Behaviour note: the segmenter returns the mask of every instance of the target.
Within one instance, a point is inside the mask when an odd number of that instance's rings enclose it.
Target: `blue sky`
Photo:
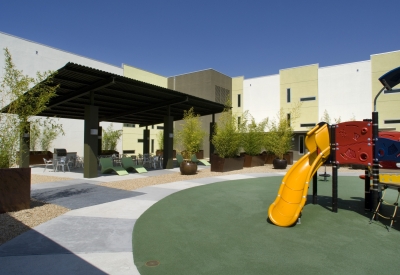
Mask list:
[[[368,60],[371,54],[400,50],[400,35],[398,14],[400,10],[400,1],[378,0],[326,0],[294,1],[290,0],[270,1],[238,0],[222,1],[215,0],[191,1],[171,0],[167,1],[137,0],[72,0],[64,1],[0,0],[0,31],[77,54],[119,66],[124,63],[165,76],[171,76],[211,68],[230,76],[243,76],[249,78],[279,73],[279,69],[319,63],[321,67],[345,63]]]

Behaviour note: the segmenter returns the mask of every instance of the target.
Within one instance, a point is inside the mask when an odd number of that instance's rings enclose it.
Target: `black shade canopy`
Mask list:
[[[194,112],[203,116],[222,112],[225,106],[218,103],[147,83],[80,65],[72,63],[67,63],[64,67],[58,70],[54,80],[54,85],[61,85],[57,92],[57,96],[50,101],[46,110],[39,114],[39,116],[59,117],[73,119],[84,119],[84,107],[87,105],[94,105],[99,107],[99,121],[104,121],[124,123],[138,124],[143,126],[163,123],[164,117],[168,115],[167,111],[169,106],[169,115],[174,117],[174,120],[180,120],[183,116],[183,111],[194,107]]]

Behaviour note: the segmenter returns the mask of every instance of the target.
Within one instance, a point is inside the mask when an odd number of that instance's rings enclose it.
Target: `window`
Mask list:
[[[238,118],[237,122],[238,120],[238,125],[240,125],[241,121],[241,117],[238,117]]]
[[[287,121],[289,128],[291,125],[291,115],[289,112],[287,115]]]
[[[164,129],[164,126],[157,126],[157,129],[161,130]]]
[[[238,107],[241,107],[241,94],[238,94]]]
[[[154,129],[154,125],[152,125],[152,129]]]
[[[143,143],[144,140],[142,139],[138,139],[138,143]]]
[[[301,100],[299,101],[311,101],[316,100],[316,97],[304,97],[299,99]]]
[[[291,89],[289,88],[287,88],[287,103],[290,103],[291,101]]]
[[[391,120],[384,120],[384,123],[387,124],[396,124],[400,123],[400,119],[393,119]]]
[[[303,155],[305,150],[304,149],[304,137],[305,136],[301,135],[299,137],[299,154],[302,155]]]
[[[151,139],[151,153],[154,153],[154,139]]]
[[[124,127],[133,127],[134,129],[135,125],[135,124],[124,123],[123,126]]]
[[[305,124],[300,124],[300,127],[313,127],[317,124],[313,123],[303,123]]]

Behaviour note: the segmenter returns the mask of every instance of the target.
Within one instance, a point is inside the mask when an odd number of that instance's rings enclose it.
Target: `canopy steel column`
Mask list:
[[[149,128],[148,130],[146,125],[146,128],[146,129],[143,130],[143,154],[149,154],[150,152],[150,132]]]
[[[98,176],[97,164],[98,148],[98,128],[99,124],[98,117],[99,106],[87,105],[85,107],[84,139],[84,178],[93,178]]]
[[[209,139],[209,154],[209,158],[211,161],[211,157],[214,152],[215,148],[212,142],[212,138],[214,134],[216,122],[215,124],[215,114],[212,114],[212,122],[210,122]]]
[[[30,123],[27,123],[26,127],[24,131],[22,131],[20,139],[19,162],[19,168],[29,168],[30,142]]]
[[[102,127],[100,126],[98,126],[98,155],[101,155],[102,153]]]
[[[163,159],[163,169],[172,169],[174,168],[173,157],[173,117],[171,116],[168,116],[164,117],[164,134],[163,132],[164,138]]]

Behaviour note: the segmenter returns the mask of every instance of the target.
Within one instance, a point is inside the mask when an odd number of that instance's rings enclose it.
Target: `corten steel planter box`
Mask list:
[[[228,158],[222,158],[217,155],[213,154],[212,154],[210,159],[211,163],[211,171],[216,172],[226,172],[235,170],[239,170],[243,169],[244,162],[244,158],[242,157]]]
[[[40,151],[31,151],[29,157],[29,165],[42,164],[44,164],[44,162],[43,158],[48,159],[52,159],[54,154],[49,151],[44,152]]]
[[[17,211],[30,208],[31,181],[31,168],[4,168],[0,170],[0,213],[10,212]]]
[[[204,159],[204,150],[198,150],[200,151],[196,152],[196,158],[199,159]]]
[[[249,167],[264,166],[264,165],[266,161],[266,156],[262,155],[253,156],[247,155],[245,153],[244,158],[244,167]]]

